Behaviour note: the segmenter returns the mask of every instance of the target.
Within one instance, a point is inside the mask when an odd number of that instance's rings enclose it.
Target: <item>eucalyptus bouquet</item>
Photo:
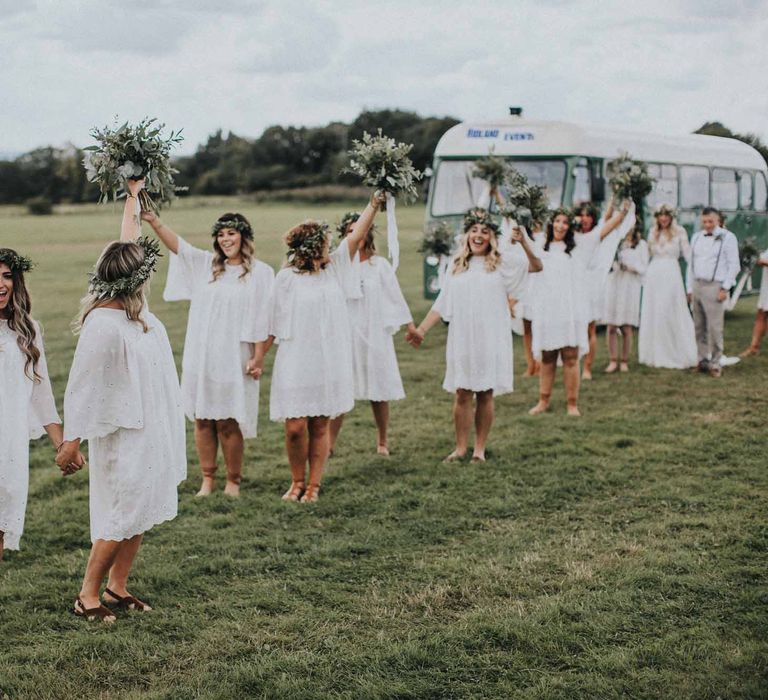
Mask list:
[[[506,182],[508,193],[506,202],[498,208],[503,217],[513,219],[526,228],[530,229],[534,223],[543,224],[548,215],[549,203],[546,193],[546,188],[539,185],[530,184],[526,176],[509,166]]]
[[[492,190],[497,190],[502,186],[506,184],[511,176],[512,168],[504,158],[494,155],[492,151],[487,155],[475,160],[472,176],[486,181]]]
[[[757,245],[757,241],[755,237],[748,237],[741,242],[739,249],[740,264],[742,271],[747,271],[751,273],[760,256],[760,251]]]
[[[436,256],[450,255],[454,236],[454,230],[445,222],[440,222],[430,226],[425,230],[424,235],[418,249],[420,252]]]
[[[609,182],[610,189],[618,200],[629,199],[635,203],[639,212],[643,199],[652,191],[655,180],[648,172],[647,166],[644,162],[633,160],[629,154],[625,152],[610,163],[609,168],[610,175]]]
[[[155,118],[146,118],[133,126],[127,122],[117,128],[106,126],[102,128],[93,128],[89,134],[99,143],[85,148],[84,164],[88,180],[98,184],[101,192],[99,201],[103,202],[123,196],[127,191],[127,181],[145,179],[145,186],[138,195],[141,209],[159,211],[159,204],[170,203],[178,192],[187,188],[176,187],[173,177],[179,172],[170,164],[170,151],[184,140],[180,131],[171,131],[168,136],[161,135],[166,125],[158,123]]]

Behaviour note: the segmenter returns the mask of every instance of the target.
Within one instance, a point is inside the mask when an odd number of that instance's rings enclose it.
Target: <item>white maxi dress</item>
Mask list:
[[[605,290],[605,299],[603,321],[607,324],[618,326],[630,325],[638,328],[640,320],[640,309],[643,277],[648,266],[649,255],[646,241],[641,239],[633,249],[625,240],[621,245],[618,254],[618,260],[608,277]]]
[[[256,438],[258,417],[260,383],[245,372],[252,344],[266,340],[269,333],[269,303],[274,277],[272,267],[260,261],[252,260],[250,272],[243,276],[243,265],[225,265],[225,270],[217,279],[213,279],[213,253],[196,248],[179,237],[178,254],[171,255],[164,297],[166,301],[191,300],[182,364],[181,387],[185,413],[189,419],[236,419],[244,438]]]
[[[36,333],[35,343],[41,354],[36,370],[41,379],[36,383],[25,374],[25,357],[18,346],[16,332],[10,329],[6,320],[0,320],[0,375],[2,382],[0,393],[0,531],[4,532],[4,547],[9,550],[18,550],[21,536],[23,532],[29,484],[29,441],[40,437],[45,433],[44,426],[61,422],[57,412],[51,388],[39,325],[35,321]]]
[[[145,308],[142,315],[150,329],[146,333],[138,322],[128,320],[123,310],[98,307],[88,315],[81,331],[69,377],[64,404],[66,441],[78,438],[89,442],[89,459],[91,539],[119,541],[130,538],[176,516],[178,503],[177,485],[187,477],[185,425],[180,388],[168,336],[162,322]]]
[[[690,261],[690,245],[684,228],[677,226],[670,240],[662,233],[657,240],[652,229],[648,239],[649,249],[651,257],[644,281],[638,343],[638,354],[640,363],[654,367],[674,369],[685,369],[697,365],[697,350],[694,324],[688,305],[679,262],[680,257]]]
[[[362,297],[359,270],[352,263],[348,246],[345,240],[330,256],[330,261],[324,269],[312,273],[299,271],[292,267],[285,267],[276,274],[270,310],[270,332],[278,346],[272,373],[270,400],[270,419],[278,423],[291,418],[326,416],[332,418],[350,411],[354,406],[354,385],[351,330],[347,299]]]
[[[390,261],[376,254],[361,262],[358,251],[352,263],[361,282],[361,295],[347,300],[351,326],[355,400],[365,400],[379,402],[404,399],[405,394],[396,356],[393,337],[402,326],[412,322],[412,317],[399,285]]]
[[[432,308],[449,324],[446,351],[446,371],[442,388],[452,393],[459,389],[477,392],[492,390],[495,396],[513,392],[513,365],[512,322],[507,297],[519,298],[525,283],[528,262],[515,255],[502,255],[502,260],[495,270],[490,272],[485,269],[485,256],[471,256],[467,270],[457,273],[449,269],[444,285]]]

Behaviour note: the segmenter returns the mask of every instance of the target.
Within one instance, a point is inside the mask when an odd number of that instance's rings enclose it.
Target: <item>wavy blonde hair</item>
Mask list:
[[[6,308],[6,318],[9,329],[15,332],[17,336],[17,344],[25,360],[24,372],[26,376],[34,382],[39,383],[41,378],[37,371],[37,366],[41,356],[41,352],[35,342],[37,335],[37,330],[31,316],[31,299],[26,285],[23,271],[9,266],[11,272],[13,285],[11,297]]]
[[[144,250],[137,243],[126,241],[114,241],[106,246],[102,252],[95,266],[95,273],[98,278],[108,283],[129,277],[140,268],[144,260]],[[145,333],[150,330],[141,314],[146,302],[146,292],[148,288],[147,282],[132,293],[118,295],[114,297],[106,298],[98,296],[94,293],[90,292],[81,299],[79,313],[73,324],[73,329],[76,334],[80,332],[87,317],[93,310],[102,306],[108,301],[114,300],[122,302],[127,318],[131,321],[140,323]]]
[[[254,254],[254,248],[252,239],[253,235],[251,226],[246,217],[238,213],[225,213],[217,219],[217,224],[224,222],[236,222],[241,236],[241,242],[240,253],[243,271],[238,277],[244,278],[251,271]],[[216,226],[213,241],[214,257],[212,263],[212,282],[217,280],[226,268],[226,257],[218,242]]]
[[[473,256],[470,246],[469,239],[469,230],[462,235],[459,245],[459,249],[453,259],[452,274],[459,274],[467,270],[469,266],[469,261]],[[489,251],[485,256],[484,267],[487,272],[491,272],[495,271],[501,260],[501,255],[498,249],[498,244],[496,235],[491,231],[489,242]]]

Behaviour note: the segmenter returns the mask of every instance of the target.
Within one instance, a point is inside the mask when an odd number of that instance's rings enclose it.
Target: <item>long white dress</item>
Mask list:
[[[648,239],[649,250],[651,258],[644,280],[638,343],[638,354],[640,363],[655,367],[675,369],[684,369],[697,365],[697,351],[693,319],[688,308],[685,289],[678,261],[680,257],[690,260],[690,247],[685,229],[677,226],[671,239],[662,234],[657,241],[652,229]]]
[[[352,338],[347,299],[361,297],[359,270],[352,263],[348,246],[345,240],[331,255],[331,260],[325,268],[315,273],[301,272],[292,267],[285,267],[276,275],[271,304],[270,331],[278,345],[272,376],[270,398],[270,420],[280,422],[290,418],[318,416],[334,417],[350,411],[354,405],[354,381],[352,363]]]
[[[358,251],[353,261],[360,279],[362,295],[356,298],[349,298],[347,302],[351,325],[355,400],[390,401],[403,399],[405,395],[397,361],[393,338],[401,326],[412,322],[412,317],[399,285],[391,264],[383,257],[374,255],[361,263]]]
[[[457,274],[449,270],[443,287],[432,308],[449,324],[446,352],[446,373],[442,387],[449,393],[461,389],[477,392],[491,390],[497,395],[513,392],[513,356],[511,318],[508,303],[508,295],[518,299],[524,285],[528,259],[523,266],[518,256],[502,256],[502,260],[492,273],[485,269],[485,256],[471,256],[467,270]]]
[[[607,324],[618,326],[628,325],[638,327],[640,320],[640,308],[643,277],[648,266],[649,255],[646,240],[640,239],[634,248],[625,240],[621,245],[618,254],[618,260],[608,278],[605,290],[605,299],[603,321]]]
[[[177,485],[187,477],[185,425],[180,388],[168,336],[162,322],[145,308],[142,314],[150,330],[145,333],[139,322],[129,321],[123,310],[98,307],[88,315],[83,325],[70,372],[64,403],[66,441],[78,438],[89,442],[89,461],[91,540],[123,540],[145,532],[155,525],[177,516]]]
[[[56,410],[45,358],[40,327],[36,322],[36,345],[41,353],[36,370],[41,379],[36,383],[25,374],[25,357],[18,346],[16,332],[10,329],[6,320],[0,320],[0,375],[2,382],[0,393],[0,531],[4,532],[4,547],[9,550],[18,550],[21,536],[23,532],[29,484],[29,440],[41,437],[44,433],[44,426],[61,422]]]
[[[761,282],[757,307],[759,310],[768,311],[768,267],[762,266]],[[768,262],[768,249],[760,255],[760,260]]]
[[[257,432],[260,383],[244,372],[250,356],[249,344],[265,341],[269,333],[269,303],[274,277],[272,267],[253,259],[250,272],[242,277],[243,265],[226,265],[223,273],[214,281],[212,266],[214,253],[195,248],[179,237],[178,254],[171,255],[164,297],[166,301],[191,300],[182,364],[181,386],[185,413],[189,419],[236,419],[245,438],[254,438]]]

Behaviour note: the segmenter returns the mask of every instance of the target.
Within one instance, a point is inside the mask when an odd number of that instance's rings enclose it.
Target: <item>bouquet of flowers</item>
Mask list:
[[[627,199],[634,201],[639,211],[643,199],[652,191],[655,180],[648,172],[647,165],[642,162],[633,160],[629,154],[625,152],[609,164],[609,170],[611,174],[609,180],[609,186],[615,197],[620,200]]]
[[[170,150],[184,140],[180,132],[171,131],[166,138],[161,134],[166,125],[157,123],[156,118],[146,118],[133,126],[127,122],[118,128],[106,126],[92,129],[91,135],[99,144],[85,148],[84,164],[88,180],[98,184],[101,192],[99,201],[103,202],[120,197],[127,193],[127,181],[145,179],[145,187],[138,193],[141,209],[159,211],[159,204],[172,202],[177,192],[185,189],[175,185],[173,178],[178,172],[170,163]]]
[[[500,187],[506,184],[511,176],[512,168],[504,158],[494,155],[491,150],[488,155],[480,158],[474,162],[474,168],[472,172],[473,177],[478,178],[487,182],[491,190],[499,190]]]
[[[399,248],[397,223],[395,217],[395,198],[399,197],[408,202],[417,201],[419,194],[416,184],[423,174],[415,168],[408,155],[412,149],[412,145],[400,143],[383,135],[380,128],[376,136],[364,131],[362,140],[353,140],[353,148],[349,151],[350,161],[349,166],[342,171],[358,175],[364,184],[386,193],[387,233],[389,255],[396,270],[399,263]]]
[[[424,235],[418,249],[421,252],[439,257],[445,255],[450,255],[454,237],[454,230],[445,222],[440,222],[430,226],[425,230]]]
[[[760,251],[757,246],[757,241],[755,237],[748,237],[742,241],[739,247],[740,264],[743,271],[751,272],[756,264],[760,256]]]
[[[502,217],[516,220],[521,225],[530,229],[533,223],[543,224],[548,214],[549,203],[545,187],[530,184],[526,176],[509,166],[506,182],[508,189],[508,195],[505,204],[498,208]]]

